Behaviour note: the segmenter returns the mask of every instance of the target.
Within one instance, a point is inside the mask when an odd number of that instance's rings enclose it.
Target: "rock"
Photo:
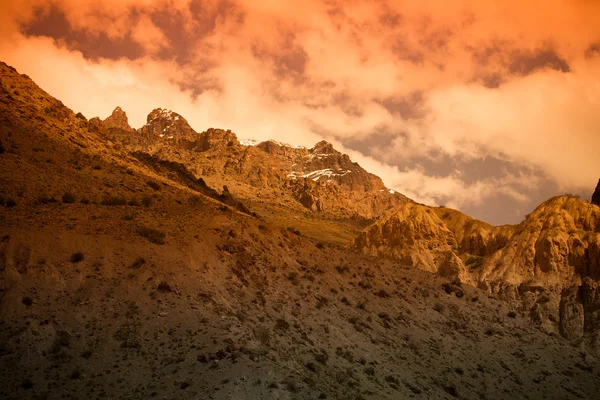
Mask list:
[[[111,129],[118,129],[123,131],[132,132],[135,130],[131,127],[128,122],[128,118],[125,112],[121,108],[117,106],[109,117],[102,121],[102,125],[106,128]]]
[[[594,204],[600,206],[600,179],[593,194],[591,200],[592,204]]]

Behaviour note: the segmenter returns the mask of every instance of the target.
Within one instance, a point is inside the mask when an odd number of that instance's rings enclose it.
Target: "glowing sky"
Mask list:
[[[118,104],[128,113],[132,126],[141,127],[152,108],[169,108],[183,115],[198,132],[213,127],[232,129],[240,138],[269,139],[310,146],[324,138],[372,172],[382,177],[388,186],[426,204],[445,204],[492,223],[515,223],[547,197],[573,191],[588,199],[600,175],[600,0],[585,0],[336,1],[164,0],[0,0],[0,59],[17,68],[71,108],[89,117],[107,117]]]

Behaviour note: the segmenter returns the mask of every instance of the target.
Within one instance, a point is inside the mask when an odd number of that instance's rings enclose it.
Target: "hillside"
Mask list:
[[[325,186],[317,197],[338,204],[334,194],[341,192],[339,202],[383,190],[371,174],[356,182],[345,177],[363,172],[324,142],[311,149],[295,149],[269,142],[250,147],[235,142],[227,131],[209,130],[197,135],[179,122],[177,145],[161,144],[170,129],[155,120],[156,128],[129,129],[118,109],[109,121],[90,120],[72,111],[10,67],[0,63],[0,366],[0,399],[118,398],[127,399],[395,399],[399,398],[460,399],[548,398],[553,399],[596,398],[600,366],[593,348],[583,341],[576,345],[532,322],[530,312],[491,287],[479,289],[475,284],[489,274],[484,263],[472,274],[465,256],[494,254],[519,235],[520,226],[494,228],[480,222],[462,223],[466,216],[451,210],[425,208],[388,192],[402,214],[386,211],[373,228],[380,229],[391,212],[386,239],[369,238],[381,250],[391,245],[414,246],[416,258],[433,269],[439,264],[426,251],[449,254],[474,285],[456,281],[452,273],[441,276],[409,265],[396,257],[405,250],[390,250],[388,258],[362,253],[326,237],[358,229],[362,204],[348,212],[310,210],[298,200],[295,184]],[[299,178],[332,166],[320,160],[318,154],[333,154],[336,168],[353,171],[341,177]],[[598,208],[576,212],[573,226],[587,229]],[[244,178],[271,176],[281,177],[280,186],[244,183]],[[240,169],[240,157],[245,155],[248,167]],[[275,168],[256,170],[262,162]],[[432,240],[432,250],[422,244],[422,240]],[[398,227],[405,236],[394,240]],[[295,168],[292,160],[307,160]],[[272,204],[268,195],[280,192]],[[200,173],[213,165],[214,172]],[[464,245],[468,253],[455,250]]]

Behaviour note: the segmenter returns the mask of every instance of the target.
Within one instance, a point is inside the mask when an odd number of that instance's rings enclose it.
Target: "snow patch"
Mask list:
[[[286,143],[280,142],[271,139],[267,141],[275,144],[281,147],[284,147],[296,149],[306,149],[306,147],[302,146],[294,145]]]
[[[286,177],[293,179],[297,179],[298,177],[312,179],[310,180],[317,181],[323,177],[328,178],[328,182],[334,177],[341,177],[351,172],[352,171],[346,170],[342,170],[334,171],[329,168],[326,169],[318,170],[303,174],[293,171]]]
[[[243,140],[239,140],[240,144],[244,146],[255,146],[260,143],[258,140],[252,139],[241,139]]]

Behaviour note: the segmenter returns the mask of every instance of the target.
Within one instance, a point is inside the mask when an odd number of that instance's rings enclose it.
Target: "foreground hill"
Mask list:
[[[372,256],[304,235],[297,225],[284,226],[241,201],[240,192],[216,190],[181,163],[138,149],[127,150],[106,138],[105,128],[97,129],[37,87],[31,80],[0,63],[0,183],[0,375],[0,399],[108,398],[333,399],[461,398],[466,399],[542,398],[557,399],[595,398],[600,371],[599,359],[582,344],[577,347],[531,323],[529,313],[502,299],[498,294],[411,267],[395,260]],[[460,244],[472,231],[444,222]],[[325,227],[343,223],[317,214],[310,220]],[[482,233],[489,228],[482,223],[480,232],[491,253],[495,242]],[[452,238],[439,226],[434,237]],[[433,221],[463,217],[453,214]]]

